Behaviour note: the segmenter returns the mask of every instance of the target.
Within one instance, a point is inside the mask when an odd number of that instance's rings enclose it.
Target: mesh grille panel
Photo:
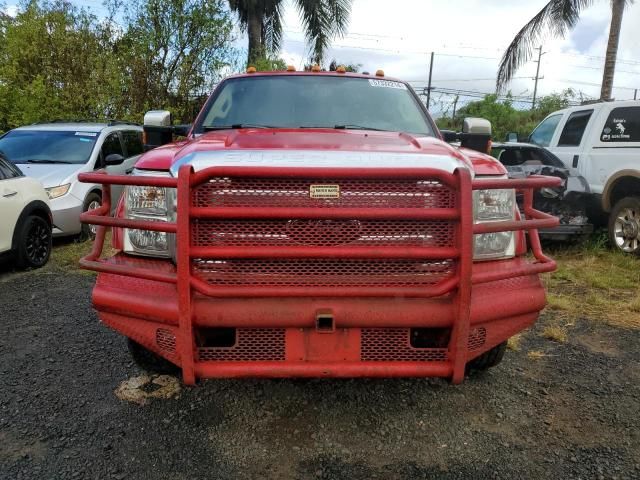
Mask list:
[[[192,263],[194,275],[211,285],[299,286],[425,286],[434,285],[454,275],[455,265],[454,260],[433,261],[382,259],[350,259],[346,260],[318,259],[284,259],[280,260],[242,259],[212,260],[196,259]]]
[[[247,220],[222,221],[216,220],[197,220],[192,225],[192,243],[197,246],[331,246],[346,244],[364,246],[420,246],[447,247],[455,244],[455,230],[453,222],[443,221],[393,221],[357,220]]]
[[[175,353],[176,347],[176,340],[175,336],[171,330],[161,328],[156,330],[156,343],[160,349],[170,353]]]
[[[484,344],[486,340],[486,330],[483,326],[472,330],[469,335],[468,342],[468,348],[470,351],[475,350],[481,348]]]
[[[285,329],[236,329],[236,342],[234,346],[230,347],[202,347],[198,348],[198,361],[285,361]]]
[[[278,179],[216,177],[194,189],[192,201],[193,205],[199,207],[299,207],[332,208],[362,207],[369,208],[455,208],[455,195],[453,190],[438,181],[432,180],[388,180],[384,179],[376,180],[336,179],[327,178],[305,179],[284,178]],[[320,184],[339,185],[340,197],[333,199],[315,199],[310,197],[310,186]]]
[[[429,361],[447,361],[447,348],[413,348],[410,344],[410,329],[361,329],[361,361],[410,361],[414,362]]]

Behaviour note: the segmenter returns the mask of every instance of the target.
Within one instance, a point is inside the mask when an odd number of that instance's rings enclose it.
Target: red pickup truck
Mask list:
[[[194,384],[198,378],[241,377],[353,377],[438,376],[459,383],[469,368],[487,368],[500,362],[508,338],[532,324],[545,304],[545,293],[538,274],[554,270],[556,264],[542,252],[536,229],[557,225],[557,219],[532,208],[533,190],[558,184],[555,178],[508,179],[504,167],[489,155],[447,144],[415,92],[404,82],[377,75],[338,72],[253,72],[222,80],[189,129],[172,127],[169,112],[153,111],[144,116],[148,151],[139,160],[132,175],[82,174],[82,181],[103,184],[103,205],[82,215],[82,221],[99,226],[92,252],[80,261],[83,267],[99,272],[92,300],[102,322],[127,336],[134,358],[148,368],[180,367],[185,384]],[[113,228],[114,257],[102,258],[106,229]],[[127,186],[113,217],[110,185]],[[472,131],[461,134],[469,140],[488,138],[486,131],[475,137]],[[172,136],[179,130],[187,139],[173,143]],[[516,194],[523,196],[522,211],[517,208]]]

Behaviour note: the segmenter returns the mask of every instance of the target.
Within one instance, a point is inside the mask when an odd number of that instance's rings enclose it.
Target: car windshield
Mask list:
[[[219,129],[249,127],[284,128],[338,128],[402,132],[433,137],[433,131],[416,98],[404,83],[390,80],[317,75],[281,75],[246,77],[230,79],[223,83],[213,99],[207,104],[202,122],[196,126],[195,132]]]
[[[0,139],[0,150],[13,164],[38,163],[61,163],[82,164],[88,161],[99,134],[99,132],[75,131],[25,130],[15,130],[8,133]]]

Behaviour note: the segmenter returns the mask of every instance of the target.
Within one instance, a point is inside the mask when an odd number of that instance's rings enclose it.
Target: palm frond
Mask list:
[[[352,0],[297,0],[296,2],[305,32],[305,37],[310,46],[312,62],[320,64],[332,38],[336,36],[343,36],[347,30]]]
[[[283,2],[280,0],[270,0],[265,3],[265,8],[263,16],[263,45],[267,52],[271,54],[277,53],[280,49],[282,43],[283,33],[283,29],[281,20],[283,12],[282,7]]]
[[[576,24],[583,9],[587,8],[593,4],[593,0],[550,0],[516,35],[502,57],[499,67],[496,85],[498,92],[502,91],[514,75],[518,68],[531,59],[534,50],[543,34],[549,33],[557,37],[562,37]]]

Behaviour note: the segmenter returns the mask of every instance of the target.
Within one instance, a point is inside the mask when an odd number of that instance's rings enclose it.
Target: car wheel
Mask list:
[[[608,227],[610,244],[615,248],[626,253],[630,253],[640,255],[640,197],[626,197],[617,202],[610,214]]]
[[[83,212],[85,212],[101,207],[101,196],[97,193],[93,192],[88,195],[83,206]],[[95,238],[97,229],[96,225],[82,224],[82,228],[79,237],[79,241],[84,241]]]
[[[31,215],[26,217],[20,226],[18,232],[18,241],[17,250],[18,256],[17,261],[19,267],[26,268],[38,268],[44,266],[47,262],[50,256],[52,247],[52,228],[49,222],[39,216]]]
[[[179,367],[157,354],[144,347],[130,338],[127,338],[128,349],[135,363],[144,370],[151,373],[176,375],[179,371]]]
[[[467,370],[483,371],[498,365],[503,359],[507,346],[507,342],[505,341],[470,361],[467,365]]]

